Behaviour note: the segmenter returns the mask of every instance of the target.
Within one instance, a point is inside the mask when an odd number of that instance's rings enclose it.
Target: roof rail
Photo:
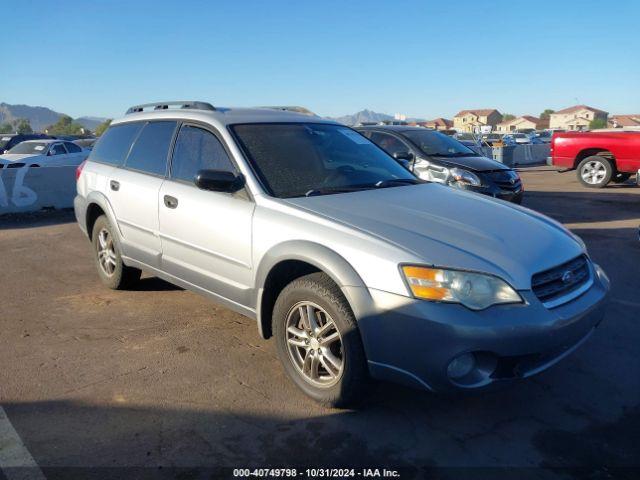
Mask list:
[[[172,107],[180,109],[192,109],[213,111],[217,110],[214,106],[207,102],[195,101],[170,101],[168,102],[157,102],[132,106],[126,111],[125,115],[142,112],[149,109],[158,110],[166,110]]]
[[[263,106],[257,108],[262,108],[276,110],[287,111],[292,112],[299,113],[312,116],[317,116],[315,113],[304,107],[298,106]]]

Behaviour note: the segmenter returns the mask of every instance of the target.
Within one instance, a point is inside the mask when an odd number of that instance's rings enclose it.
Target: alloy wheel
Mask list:
[[[607,171],[605,166],[602,162],[596,161],[589,161],[583,165],[580,173],[583,180],[587,183],[593,185],[597,185],[601,183],[605,177]]]
[[[335,385],[341,378],[344,368],[344,359],[342,338],[335,323],[329,314],[315,303],[304,301],[298,303],[292,307],[287,316],[285,338],[290,358],[295,368],[307,382],[313,385],[326,388]]]
[[[107,276],[111,276],[115,273],[117,261],[113,239],[109,231],[105,228],[100,230],[98,237],[98,243],[97,247],[98,259],[99,264],[102,270]]]

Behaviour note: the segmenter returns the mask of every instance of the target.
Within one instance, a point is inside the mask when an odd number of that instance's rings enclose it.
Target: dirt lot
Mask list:
[[[640,476],[640,354],[640,245],[637,228],[640,223],[640,188],[628,184],[597,190],[582,189],[572,173],[560,174],[541,167],[523,173],[526,192],[524,204],[562,221],[585,240],[593,257],[609,274],[613,282],[611,306],[600,329],[579,351],[549,371],[506,390],[465,396],[446,397],[384,384],[377,385],[360,411],[325,410],[303,396],[285,377],[277,359],[273,342],[261,340],[252,321],[154,278],[145,278],[137,291],[113,292],[102,287],[94,270],[89,245],[68,213],[0,220],[0,404],[24,447],[48,478],[61,478],[67,475],[127,478],[134,471],[100,467],[149,467],[135,471],[140,476],[169,472],[181,478],[207,478],[195,467],[326,466],[404,467],[403,479],[425,474],[450,479],[477,472],[484,479],[491,473],[504,473],[513,479],[514,470],[458,470],[467,467],[518,467],[517,478],[578,478],[596,468],[593,478],[634,477]],[[5,468],[8,436],[0,439],[0,457],[7,479],[25,472]],[[231,470],[209,470],[207,475],[218,473],[231,476]],[[65,470],[58,467],[90,468]]]

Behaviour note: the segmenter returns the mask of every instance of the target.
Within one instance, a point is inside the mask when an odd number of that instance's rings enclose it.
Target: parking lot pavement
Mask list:
[[[145,278],[136,291],[114,292],[101,287],[92,263],[89,245],[68,213],[0,220],[0,404],[25,447],[47,476],[55,476],[55,467],[229,467],[303,465],[409,466],[404,478],[419,476],[435,467],[553,467],[561,470],[521,470],[520,478],[570,477],[583,475],[571,467],[598,468],[609,475],[615,467],[639,467],[640,449],[636,436],[640,429],[640,274],[640,246],[637,230],[640,219],[640,189],[629,184],[594,191],[580,187],[573,173],[561,174],[540,167],[522,172],[526,191],[524,205],[550,215],[583,237],[595,261],[601,264],[612,278],[612,300],[603,324],[583,347],[551,370],[504,390],[462,396],[441,396],[378,383],[358,412],[322,408],[306,398],[285,377],[277,359],[273,341],[260,340],[254,322],[155,278]],[[619,470],[617,474],[635,476],[639,471]],[[455,471],[444,470],[439,475],[456,477]]]

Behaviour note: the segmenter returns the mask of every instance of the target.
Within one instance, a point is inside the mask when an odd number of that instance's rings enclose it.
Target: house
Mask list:
[[[528,115],[524,115],[516,118],[499,123],[496,128],[496,131],[501,132],[506,132],[521,131],[526,129],[541,130],[549,127],[549,120]]]
[[[453,118],[453,128],[460,132],[473,132],[484,126],[491,126],[493,130],[502,120],[502,115],[497,109],[477,109],[473,110],[462,110]]]
[[[453,128],[453,121],[440,117],[433,120],[430,120],[425,122],[421,122],[425,127],[437,130],[447,130]]]
[[[601,119],[607,122],[608,112],[585,105],[576,105],[550,114],[550,122],[549,129],[579,130],[585,130],[589,128],[589,124],[595,119]]]
[[[613,115],[609,117],[608,124],[610,128],[638,127],[640,128],[640,114],[626,114],[622,115]]]

